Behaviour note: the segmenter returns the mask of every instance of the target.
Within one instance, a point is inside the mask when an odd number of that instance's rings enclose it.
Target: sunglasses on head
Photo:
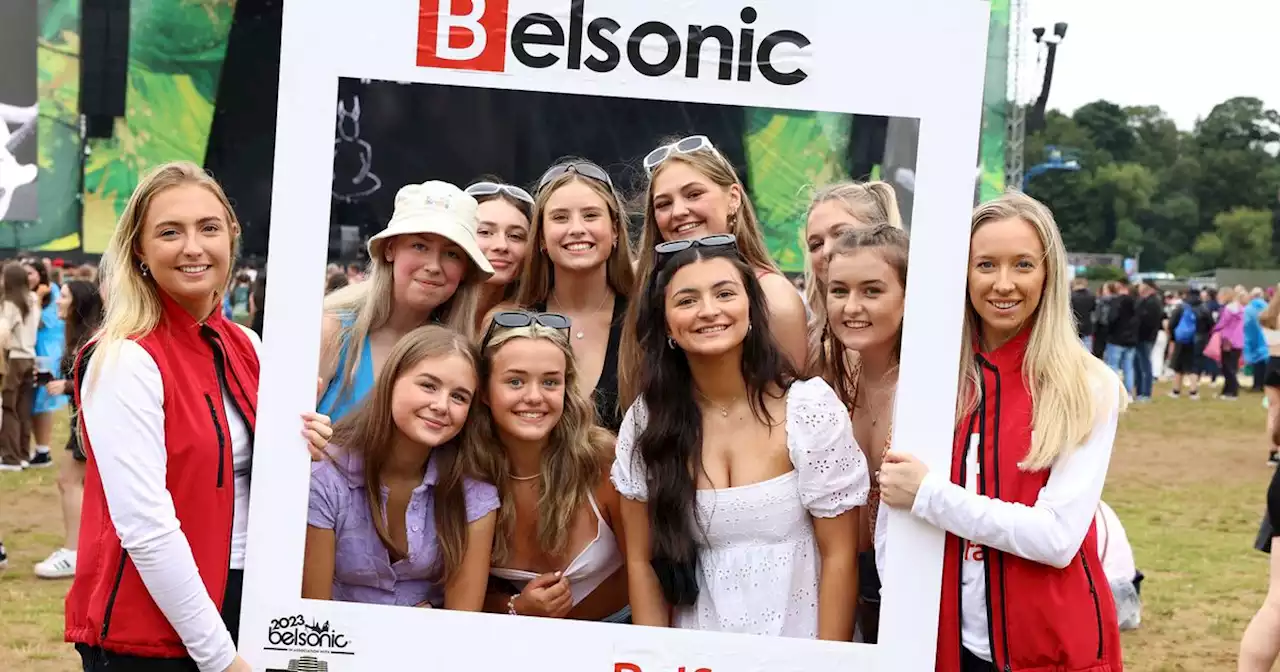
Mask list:
[[[481,181],[469,186],[465,189],[466,193],[474,197],[481,197],[495,195],[500,193],[528,204],[532,206],[534,203],[534,199],[528,192],[521,188],[516,186],[485,181]]]
[[[571,172],[603,183],[613,189],[613,184],[608,173],[598,166],[585,162],[571,162],[553,166],[546,171],[539,181],[538,190],[541,191],[547,184],[565,174]]]
[[[736,236],[732,234],[714,234],[700,238],[676,240],[660,243],[653,248],[657,258],[656,268],[661,269],[671,257],[680,252],[696,247],[718,248],[727,247],[737,251]]]
[[[542,313],[526,311],[502,311],[494,315],[481,343],[481,352],[485,350],[496,328],[510,329],[528,327],[536,323],[541,326],[557,330],[568,331],[571,325],[570,319],[562,314],[554,313]]]
[[[650,176],[656,168],[674,154],[687,154],[702,150],[717,151],[707,136],[703,135],[694,135],[657,148],[650,152],[643,160],[643,167]]]

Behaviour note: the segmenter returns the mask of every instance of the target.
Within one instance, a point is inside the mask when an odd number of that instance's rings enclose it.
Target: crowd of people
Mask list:
[[[638,245],[628,234],[627,201],[601,166],[581,158],[557,162],[529,189],[488,178],[462,188],[438,180],[404,186],[386,228],[368,241],[368,266],[328,269],[315,411],[298,419],[313,457],[301,594],[307,598],[843,641],[876,642],[888,508],[898,509],[947,532],[936,669],[952,672],[1005,669],[1121,669],[1119,599],[1110,567],[1134,565],[1117,518],[1100,502],[1127,385],[1078,338],[1064,247],[1051,211],[1016,192],[980,205],[972,214],[964,328],[950,465],[937,473],[892,440],[909,251],[892,186],[848,181],[814,190],[805,223],[806,277],[800,292],[770,258],[749,195],[729,162],[704,135],[660,143],[642,162],[647,179]],[[88,670],[248,670],[237,649],[266,272],[235,273],[239,224],[219,185],[194,164],[161,166],[140,181],[111,239],[102,267],[104,312],[90,340],[66,344],[85,489],[65,629]],[[253,329],[234,324],[239,295]]]
[[[0,360],[0,473],[58,466],[58,481],[67,528],[66,543],[33,568],[37,577],[53,579],[70,577],[74,570],[80,489],[84,468],[84,457],[72,436],[65,447],[73,459],[55,460],[51,451],[56,413],[68,405],[69,360],[100,323],[102,301],[97,282],[97,268],[91,264],[71,267],[60,260],[19,255],[0,266],[0,346],[5,354]],[[0,568],[7,564],[6,550],[0,542]]]

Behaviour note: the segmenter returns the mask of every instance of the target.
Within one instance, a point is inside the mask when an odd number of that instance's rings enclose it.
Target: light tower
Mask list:
[[[1011,0],[1009,39],[1009,58],[1010,82],[1009,86],[1010,108],[1007,117],[1007,137],[1005,179],[1006,189],[1021,189],[1024,180],[1025,165],[1026,111],[1022,101],[1022,70],[1024,30],[1026,24],[1027,0]]]

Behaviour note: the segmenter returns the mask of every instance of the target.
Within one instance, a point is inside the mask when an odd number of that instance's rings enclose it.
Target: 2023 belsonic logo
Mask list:
[[[571,0],[568,27],[547,13],[533,13],[517,18],[508,35],[508,0],[420,0],[420,12],[417,62],[418,66],[494,72],[505,72],[507,49],[524,66],[538,69],[549,68],[561,63],[569,70],[588,69],[598,73],[611,73],[623,62],[623,52],[632,69],[645,76],[656,77],[671,73],[683,61],[683,76],[696,80],[702,72],[702,47],[710,41],[718,50],[714,63],[717,80],[748,82],[756,69],[768,81],[778,85],[793,85],[804,81],[809,73],[797,66],[784,72],[773,64],[774,49],[785,43],[800,51],[811,45],[808,36],[793,30],[777,30],[757,41],[754,25],[759,13],[751,6],[741,9],[738,35],[723,25],[688,25],[684,40],[674,27],[660,21],[646,21],[633,28],[622,47],[615,41],[622,25],[610,17],[597,17],[585,25],[585,0]],[[653,35],[666,43],[661,60],[647,60],[641,49],[642,40]],[[594,51],[584,58],[584,36]]]
[[[324,652],[336,654],[350,654],[350,640],[343,634],[332,628],[328,620],[322,625],[315,621],[308,623],[302,615],[272,619],[269,625],[267,650],[288,651]]]

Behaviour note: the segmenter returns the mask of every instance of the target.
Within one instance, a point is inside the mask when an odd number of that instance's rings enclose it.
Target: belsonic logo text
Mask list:
[[[332,628],[328,620],[322,625],[315,621],[308,623],[302,615],[271,619],[269,626],[267,650],[320,651],[335,653],[349,653],[350,640],[343,634]]]
[[[783,71],[773,63],[774,50],[785,43],[798,52],[812,44],[807,36],[794,30],[777,30],[759,38],[753,26],[758,18],[758,11],[749,5],[740,11],[737,33],[723,25],[688,25],[682,32],[661,21],[642,21],[620,42],[622,25],[614,19],[602,16],[585,23],[585,0],[570,0],[568,27],[547,13],[533,13],[517,18],[507,36],[508,0],[420,0],[418,66],[494,72],[505,71],[508,50],[525,67],[543,69],[560,65],[569,70],[586,68],[597,73],[611,73],[625,60],[636,73],[651,77],[665,76],[679,68],[684,77],[696,79],[713,69],[718,80],[748,82],[756,71],[766,80],[776,85],[793,85],[804,81],[809,74],[799,66]],[[707,43],[714,47],[715,59],[704,68],[702,50]],[[641,44],[648,37],[650,44],[665,43],[649,55],[642,53]]]

